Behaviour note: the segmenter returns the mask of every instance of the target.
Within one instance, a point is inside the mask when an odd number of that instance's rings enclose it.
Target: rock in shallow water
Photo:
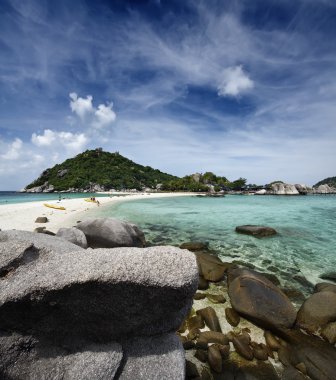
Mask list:
[[[77,224],[76,227],[85,234],[89,247],[96,248],[132,247],[144,247],[146,244],[145,238],[143,233],[136,225],[113,218],[89,218]]]
[[[248,319],[265,328],[276,327],[292,327],[296,318],[296,311],[292,304],[284,293],[267,279],[255,271],[243,269],[234,269],[229,271],[229,294],[232,307],[240,314],[244,316]]]
[[[265,226],[251,225],[245,225],[241,226],[237,226],[235,230],[239,233],[244,234],[245,234],[260,238],[265,237],[271,236],[277,234],[276,230],[270,227]]]
[[[79,337],[96,342],[104,342],[126,335],[152,335],[177,330],[191,307],[192,297],[197,288],[198,276],[197,264],[193,253],[174,247],[128,248],[85,250],[78,250],[76,245],[77,252],[63,252],[61,256],[51,251],[38,255],[28,263],[19,266],[12,272],[1,280],[0,295],[0,324],[3,329],[21,331],[31,331],[37,336],[53,336],[55,340],[68,342]]]

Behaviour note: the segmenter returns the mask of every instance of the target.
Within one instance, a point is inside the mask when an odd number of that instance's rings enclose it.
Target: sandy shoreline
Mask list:
[[[70,227],[74,225],[78,216],[82,221],[86,211],[97,208],[97,204],[84,201],[85,198],[74,198],[72,199],[64,199],[60,201],[43,201],[4,205],[0,205],[0,229],[3,230],[15,229],[20,230],[33,231],[37,227],[45,227],[50,231],[55,232],[62,227]],[[108,197],[99,197],[100,207],[126,201],[141,199],[147,199],[182,196],[190,196],[193,194],[187,193],[147,193],[145,194],[128,194],[124,196]],[[52,204],[65,207],[64,211],[45,207],[44,203]],[[49,223],[35,223],[36,217],[45,216],[49,219]]]

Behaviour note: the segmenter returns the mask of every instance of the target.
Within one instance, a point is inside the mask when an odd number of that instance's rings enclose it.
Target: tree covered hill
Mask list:
[[[144,187],[150,187],[155,188],[157,184],[163,183],[170,180],[177,180],[175,176],[161,172],[148,166],[144,166],[137,164],[116,152],[114,153],[106,152],[99,148],[94,150],[88,150],[51,168],[45,170],[38,179],[29,184],[26,189],[42,186],[47,182],[49,186],[52,185],[55,191],[60,191],[72,188],[77,189],[92,189],[92,184],[96,184],[106,189],[140,189]]]
[[[321,185],[325,185],[325,184],[330,186],[331,187],[335,187],[336,189],[336,177],[329,177],[327,178],[322,180],[315,184],[313,187],[317,187]]]

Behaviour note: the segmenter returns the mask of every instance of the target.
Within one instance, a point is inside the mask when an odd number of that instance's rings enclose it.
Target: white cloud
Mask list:
[[[100,104],[95,112],[95,119],[93,122],[93,126],[97,128],[102,128],[107,126],[114,122],[116,118],[116,114],[112,109],[113,104],[111,102],[110,104],[104,105],[105,104]]]
[[[40,135],[35,134],[37,133],[33,133],[31,141],[37,146],[42,147],[51,146],[55,143],[58,150],[62,146],[67,149],[67,150],[77,152],[82,150],[88,142],[88,139],[84,133],[75,134],[77,133],[60,131],[60,132],[47,129]]]
[[[101,104],[100,103],[96,109],[92,104],[93,98],[90,94],[85,98],[78,97],[78,95],[74,92],[69,94],[71,99],[70,104],[71,110],[78,115],[82,122],[85,122],[95,128],[99,129],[104,128],[110,125],[114,122],[116,118],[116,114],[112,108],[114,103]]]
[[[32,141],[35,145],[40,147],[43,146],[49,146],[55,141],[56,137],[56,133],[49,129],[46,129],[42,135],[38,135],[35,133],[32,134]]]
[[[236,97],[250,90],[254,87],[254,83],[247,75],[243,70],[242,66],[241,65],[237,66],[228,68],[223,71],[221,83],[218,87],[218,96],[231,96]]]
[[[0,157],[3,159],[8,160],[15,160],[19,158],[20,156],[21,150],[23,143],[21,139],[17,138],[15,138],[15,140],[10,144],[6,153],[1,155]]]
[[[73,92],[69,94],[69,95],[71,99],[70,104],[71,110],[79,116],[82,121],[90,114],[94,112],[94,109],[92,103],[93,98],[90,94],[85,98],[78,97],[77,93]]]

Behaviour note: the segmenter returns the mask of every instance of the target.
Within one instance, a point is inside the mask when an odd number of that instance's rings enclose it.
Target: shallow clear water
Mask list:
[[[335,271],[336,265],[336,196],[304,196],[300,197],[262,196],[233,196],[222,198],[181,197],[138,200],[120,203],[93,211],[96,216],[111,216],[134,222],[143,229],[149,242],[156,244],[178,244],[188,241],[208,241],[211,248],[215,250],[223,260],[229,261],[240,260],[255,265],[256,269],[274,273],[281,281],[283,285],[294,285],[306,289],[310,286],[301,278],[305,277],[311,283],[321,282],[318,276],[324,272]],[[273,237],[261,239],[235,233],[235,227],[244,224],[260,224],[274,227],[279,234]]]
[[[20,193],[12,191],[0,191],[0,207],[5,204],[9,204],[22,203],[36,201],[58,200],[59,198],[58,193]],[[103,194],[87,193],[61,193],[61,198],[78,198],[88,197],[96,196],[94,197],[104,196]]]

